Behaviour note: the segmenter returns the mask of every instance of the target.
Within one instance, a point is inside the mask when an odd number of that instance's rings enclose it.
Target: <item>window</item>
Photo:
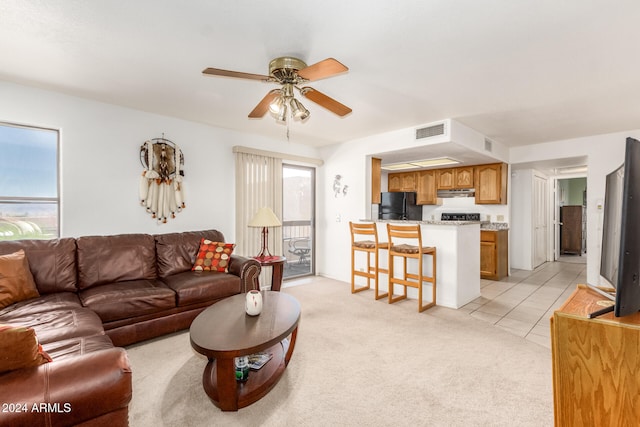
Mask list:
[[[0,123],[0,240],[30,239],[35,238],[46,239],[59,237],[58,144],[58,130],[22,126]]]

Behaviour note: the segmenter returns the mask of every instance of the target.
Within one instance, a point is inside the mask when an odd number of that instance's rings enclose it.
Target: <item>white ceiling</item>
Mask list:
[[[287,129],[268,116],[254,121],[246,116],[273,86],[257,81],[203,76],[201,72],[206,66],[267,75],[269,59],[292,54],[311,64],[332,56],[351,68],[348,73],[309,84],[353,109],[352,113],[342,119],[307,100],[303,101],[312,114],[306,123],[290,124],[291,141],[314,145],[341,142],[449,118],[456,119],[496,141],[512,146],[640,128],[640,40],[636,29],[640,20],[640,3],[636,0],[603,1],[599,0],[499,0],[398,0],[391,2],[364,0],[329,0],[314,2],[176,0],[0,0],[0,80],[12,81],[221,127],[283,138]]]

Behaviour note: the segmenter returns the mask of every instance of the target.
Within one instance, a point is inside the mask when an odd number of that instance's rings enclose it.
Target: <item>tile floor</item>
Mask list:
[[[481,320],[490,322],[506,330],[533,342],[550,348],[550,327],[549,320],[553,313],[568,297],[579,283],[586,283],[586,265],[583,257],[568,257],[556,262],[547,262],[533,271],[517,270],[512,270],[511,275],[500,281],[481,280],[481,297],[462,307],[461,310],[468,311],[470,315]]]

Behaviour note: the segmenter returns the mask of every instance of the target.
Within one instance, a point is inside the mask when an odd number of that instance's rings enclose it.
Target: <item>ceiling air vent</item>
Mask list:
[[[416,130],[416,139],[420,139],[427,138],[435,136],[444,135],[444,123],[423,128],[421,128]]]
[[[489,152],[492,152],[492,147],[493,143],[490,139],[486,138],[485,137],[484,144],[484,149]]]

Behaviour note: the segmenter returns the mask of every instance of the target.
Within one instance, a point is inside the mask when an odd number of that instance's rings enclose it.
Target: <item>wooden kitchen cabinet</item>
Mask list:
[[[507,204],[507,178],[508,166],[503,163],[497,163],[495,164],[475,165],[475,200],[476,204]]]
[[[499,280],[508,275],[508,230],[480,230],[480,274],[482,279]]]
[[[437,189],[451,189],[455,188],[454,171],[451,167],[446,169],[436,169],[437,176]]]
[[[381,204],[381,159],[377,158],[371,158],[371,204]]]
[[[454,169],[454,174],[455,188],[459,189],[466,188],[474,188],[474,167],[460,167]]]
[[[417,205],[433,205],[438,204],[436,179],[437,179],[437,170],[423,170],[418,173],[417,191],[416,202]]]
[[[552,364],[555,426],[640,426],[640,324],[640,313],[618,318],[608,313],[593,319],[588,319],[588,314],[603,308],[602,301],[606,299],[585,285],[578,285],[576,290],[554,314],[550,321],[551,331]]]
[[[455,189],[474,188],[474,166],[469,167],[450,168],[442,169],[436,169],[437,173],[437,189]]]
[[[402,181],[401,174],[399,173],[395,173],[391,174],[392,173],[388,174],[388,191],[391,192],[398,192],[402,191]]]
[[[390,173],[388,176],[388,192],[417,192],[417,172],[405,172],[403,173]]]
[[[507,204],[507,178],[508,166],[503,163],[490,164],[452,168],[433,169],[416,172],[398,172],[388,174],[388,192],[404,192],[411,191],[420,193],[417,198],[419,204],[437,204],[437,198],[432,193],[432,181],[435,185],[435,190],[458,189],[475,188],[475,204]],[[373,193],[371,200],[375,200]]]

